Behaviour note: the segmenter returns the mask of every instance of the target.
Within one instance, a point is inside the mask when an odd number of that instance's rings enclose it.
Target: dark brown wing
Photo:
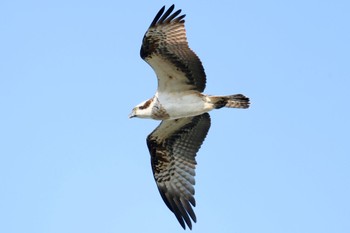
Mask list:
[[[210,117],[208,113],[192,117],[182,118],[174,120],[164,120],[147,138],[147,144],[151,157],[151,161],[154,177],[160,193],[164,201],[168,207],[175,215],[181,226],[185,229],[185,223],[192,230],[192,224],[190,218],[196,223],[196,217],[192,208],[195,204],[194,193],[195,178],[194,180],[196,162],[195,158],[196,154],[204,140],[210,127]]]
[[[161,8],[151,24],[143,39],[143,43],[141,47],[140,55],[154,70],[158,79],[158,92],[175,92],[190,90],[196,90],[202,93],[205,88],[206,82],[206,76],[201,61],[194,52],[190,49],[188,45],[184,23],[184,19],[185,15],[179,15],[182,11],[180,9],[173,13],[171,12],[175,9],[173,4],[164,14],[165,6]]]

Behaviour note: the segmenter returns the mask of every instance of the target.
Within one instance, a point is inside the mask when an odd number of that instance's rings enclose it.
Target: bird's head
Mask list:
[[[152,113],[152,109],[151,102],[152,104],[152,99],[145,101],[141,103],[132,109],[132,111],[129,115],[129,118],[137,117],[140,118],[151,118]]]

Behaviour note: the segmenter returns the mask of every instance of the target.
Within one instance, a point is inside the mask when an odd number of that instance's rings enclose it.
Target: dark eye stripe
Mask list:
[[[152,100],[151,98],[150,100],[146,101],[144,105],[140,106],[139,105],[139,109],[143,110],[144,109],[145,109],[151,104]]]

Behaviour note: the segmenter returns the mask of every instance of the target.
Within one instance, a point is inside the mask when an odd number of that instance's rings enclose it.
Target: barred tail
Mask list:
[[[225,107],[232,108],[240,108],[244,109],[249,108],[250,102],[249,103],[249,98],[241,94],[235,94],[237,95],[221,96],[210,96],[210,98],[214,105],[214,108],[218,109],[219,108]]]

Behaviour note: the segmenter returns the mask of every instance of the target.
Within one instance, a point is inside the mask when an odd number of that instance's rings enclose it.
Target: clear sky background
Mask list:
[[[156,78],[152,70],[139,56],[141,38],[161,6],[174,4],[186,14],[186,27],[190,46],[201,58],[208,78],[206,94],[229,94],[242,93],[252,98],[250,110],[222,109],[211,113],[212,127],[197,157],[196,193],[198,222],[193,226],[193,232],[282,233],[346,233],[350,232],[350,109],[350,1],[300,1],[220,1],[105,1],[13,1],[0,1],[0,233],[56,233],[183,232],[181,227],[161,199],[152,176],[149,156],[145,141],[146,137],[160,122],[127,118],[134,105],[153,96],[156,89]]]

